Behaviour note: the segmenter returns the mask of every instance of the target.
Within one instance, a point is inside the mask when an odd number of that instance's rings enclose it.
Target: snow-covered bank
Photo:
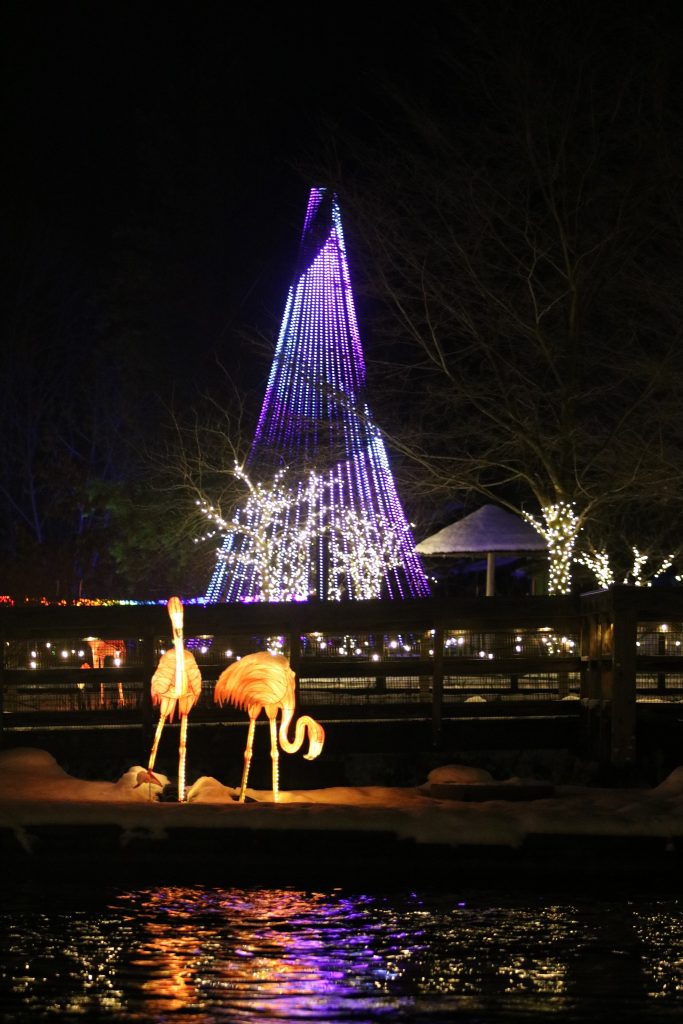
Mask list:
[[[187,804],[159,801],[160,788],[139,782],[144,769],[135,765],[115,783],[84,781],[67,775],[48,752],[30,749],[0,751],[0,829],[12,832],[27,852],[31,850],[30,830],[42,826],[110,826],[120,829],[122,849],[131,838],[147,834],[159,838],[176,829],[280,830],[385,833],[420,844],[438,844],[450,847],[477,846],[520,847],[529,836],[654,837],[668,842],[683,841],[683,766],[676,769],[664,782],[652,789],[604,789],[559,785],[551,797],[531,800],[504,800],[505,786],[515,787],[534,780],[512,780],[497,787],[501,798],[482,801],[438,799],[430,795],[431,787],[442,793],[448,784],[480,786],[493,781],[485,771],[464,766],[445,766],[432,772],[423,785],[415,788],[347,787],[281,792],[280,803],[274,806],[270,792],[248,790],[248,803],[236,803],[237,790],[206,776],[190,783]]]

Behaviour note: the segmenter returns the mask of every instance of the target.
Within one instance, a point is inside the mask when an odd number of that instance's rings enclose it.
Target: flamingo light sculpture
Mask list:
[[[178,781],[178,802],[185,802],[185,775],[187,724],[188,714],[197,701],[201,693],[201,674],[194,657],[183,645],[183,605],[178,597],[171,597],[167,605],[173,632],[173,650],[165,651],[151,680],[152,701],[160,706],[160,718],[158,723],[147,769],[147,779],[142,781],[159,782],[152,773],[160,739],[166,719],[172,720],[177,706],[180,716],[180,735]]]
[[[286,753],[296,753],[301,747],[307,731],[310,746],[304,757],[312,761],[322,751],[324,740],[324,728],[309,716],[302,716],[297,721],[294,741],[290,741],[287,734],[295,711],[295,677],[286,658],[266,652],[258,652],[246,656],[228,667],[219,677],[215,687],[214,699],[222,706],[226,701],[236,707],[247,711],[250,721],[244,757],[244,765],[239,800],[244,803],[248,776],[251,761],[256,720],[263,709],[269,719],[271,746],[273,802],[279,802],[279,759],[278,742]],[[279,733],[276,724],[278,711],[282,712]]]

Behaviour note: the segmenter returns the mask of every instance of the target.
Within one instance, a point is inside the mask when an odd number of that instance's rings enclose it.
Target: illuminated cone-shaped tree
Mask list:
[[[206,595],[207,602],[278,600],[392,598],[427,596],[429,589],[395,485],[383,442],[364,400],[365,370],[337,197],[317,187],[311,191],[304,224],[298,265],[289,293],[262,409],[247,465],[251,496],[231,524],[222,524],[226,534]]]

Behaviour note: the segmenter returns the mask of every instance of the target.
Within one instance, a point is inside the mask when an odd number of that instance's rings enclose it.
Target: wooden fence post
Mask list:
[[[433,644],[432,702],[432,738],[433,746],[439,747],[441,743],[443,695],[444,665],[444,628],[439,626],[434,629]]]
[[[636,645],[637,627],[635,603],[631,592],[613,592],[613,622],[611,720],[610,762],[617,767],[625,767],[634,764],[636,753]]]
[[[141,704],[141,721],[142,727],[143,749],[148,752],[149,750],[154,730],[154,716],[151,691],[151,679],[156,669],[155,654],[155,637],[148,635],[142,638],[143,648],[143,682]]]
[[[301,643],[300,630],[296,625],[290,626],[289,641],[289,662],[291,670],[295,675],[295,695],[297,703],[299,702],[300,688],[299,674],[301,666]]]

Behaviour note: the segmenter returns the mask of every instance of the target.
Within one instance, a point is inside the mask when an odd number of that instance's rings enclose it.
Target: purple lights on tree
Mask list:
[[[313,189],[309,197],[295,278],[289,292],[271,371],[244,478],[251,489],[246,505],[229,525],[207,593],[206,601],[289,600],[426,596],[430,591],[395,487],[383,441],[360,394],[365,384],[365,370],[337,197],[325,189]]]

